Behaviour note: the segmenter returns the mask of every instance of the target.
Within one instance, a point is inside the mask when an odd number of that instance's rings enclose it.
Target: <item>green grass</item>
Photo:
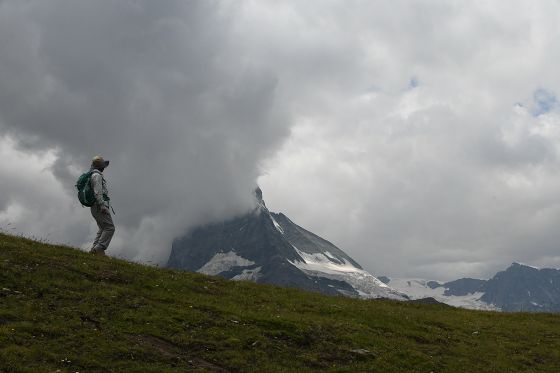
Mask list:
[[[423,305],[384,300],[368,301],[323,295],[244,282],[227,281],[220,278],[138,265],[120,260],[93,256],[72,248],[50,245],[12,236],[0,235],[0,372],[94,372],[98,371],[163,372],[171,371],[294,372],[318,371],[357,372],[560,372],[560,316],[551,314],[503,313],[472,311],[437,305]]]

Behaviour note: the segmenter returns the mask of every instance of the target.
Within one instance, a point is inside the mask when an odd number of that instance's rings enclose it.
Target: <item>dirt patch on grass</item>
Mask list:
[[[188,351],[187,351],[179,345],[163,338],[151,335],[129,335],[129,339],[138,345],[147,347],[156,352],[160,355],[175,360],[180,360],[194,368],[199,368],[207,370],[211,372],[229,372],[229,370],[223,368],[213,363],[197,357],[189,357]]]
[[[229,370],[225,369],[207,361],[197,358],[193,358],[195,359],[189,360],[189,365],[193,366],[195,368],[202,368],[207,370],[211,372],[225,373],[230,372]]]
[[[2,315],[4,316],[0,316],[0,325],[2,325],[17,321],[17,318],[16,318],[12,316]]]
[[[184,355],[182,350],[179,346],[172,342],[156,336],[150,335],[130,335],[128,338],[137,344],[143,346],[147,346],[151,349],[166,357],[175,358],[180,357]]]

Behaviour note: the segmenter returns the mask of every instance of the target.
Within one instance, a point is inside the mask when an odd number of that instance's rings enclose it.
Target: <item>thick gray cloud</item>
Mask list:
[[[268,205],[339,245],[373,273],[450,279],[462,276],[487,276],[516,260],[544,266],[560,266],[555,225],[560,216],[555,194],[559,186],[560,111],[557,102],[560,86],[556,63],[560,56],[557,42],[559,5],[554,1],[451,2],[447,1],[250,1],[222,2],[204,1],[116,2],[110,1],[0,1],[0,124],[4,157],[20,167],[0,167],[2,187],[0,222],[15,221],[19,229],[81,245],[94,228],[86,211],[76,209],[71,190],[75,177],[93,154],[102,153],[113,161],[107,175],[113,191],[119,228],[114,247],[124,256],[143,260],[164,258],[171,238],[192,224],[229,216],[251,207],[250,192],[258,177]],[[46,193],[28,181],[36,179],[49,186]]]
[[[33,154],[50,150],[56,157],[49,165],[64,188],[60,193],[73,194],[72,187],[81,170],[86,169],[92,156],[99,153],[113,161],[107,171],[119,227],[115,245],[121,255],[139,259],[164,260],[172,238],[192,224],[228,216],[249,209],[253,203],[251,195],[259,172],[258,165],[287,134],[287,116],[275,99],[277,80],[272,72],[242,61],[243,44],[231,38],[231,10],[217,2],[205,1],[122,2],[104,1],[40,1],[32,2],[6,1],[0,7],[0,122],[5,135],[17,140],[18,147]],[[44,202],[30,200],[29,193],[12,191],[7,194],[13,205],[40,212],[37,221],[43,218]],[[54,217],[53,225],[73,221],[75,205],[59,204],[61,214],[72,215]],[[73,236],[56,238],[78,242],[83,229]],[[12,174],[9,182],[19,186],[18,176]]]

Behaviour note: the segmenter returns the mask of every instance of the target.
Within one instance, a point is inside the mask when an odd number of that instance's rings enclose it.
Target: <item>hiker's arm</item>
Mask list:
[[[102,180],[102,176],[98,173],[94,173],[91,177],[91,179],[94,195],[97,203],[100,207],[105,206],[104,199],[103,200]]]

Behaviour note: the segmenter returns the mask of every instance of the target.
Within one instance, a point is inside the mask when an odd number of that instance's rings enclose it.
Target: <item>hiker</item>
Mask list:
[[[94,197],[94,201],[90,208],[91,213],[95,220],[99,228],[97,234],[90,252],[97,255],[105,255],[105,251],[108,247],[115,231],[114,224],[110,212],[111,206],[105,179],[102,174],[105,168],[109,165],[109,161],[100,156],[97,156],[92,159],[91,170],[90,168],[91,175],[90,182]]]

